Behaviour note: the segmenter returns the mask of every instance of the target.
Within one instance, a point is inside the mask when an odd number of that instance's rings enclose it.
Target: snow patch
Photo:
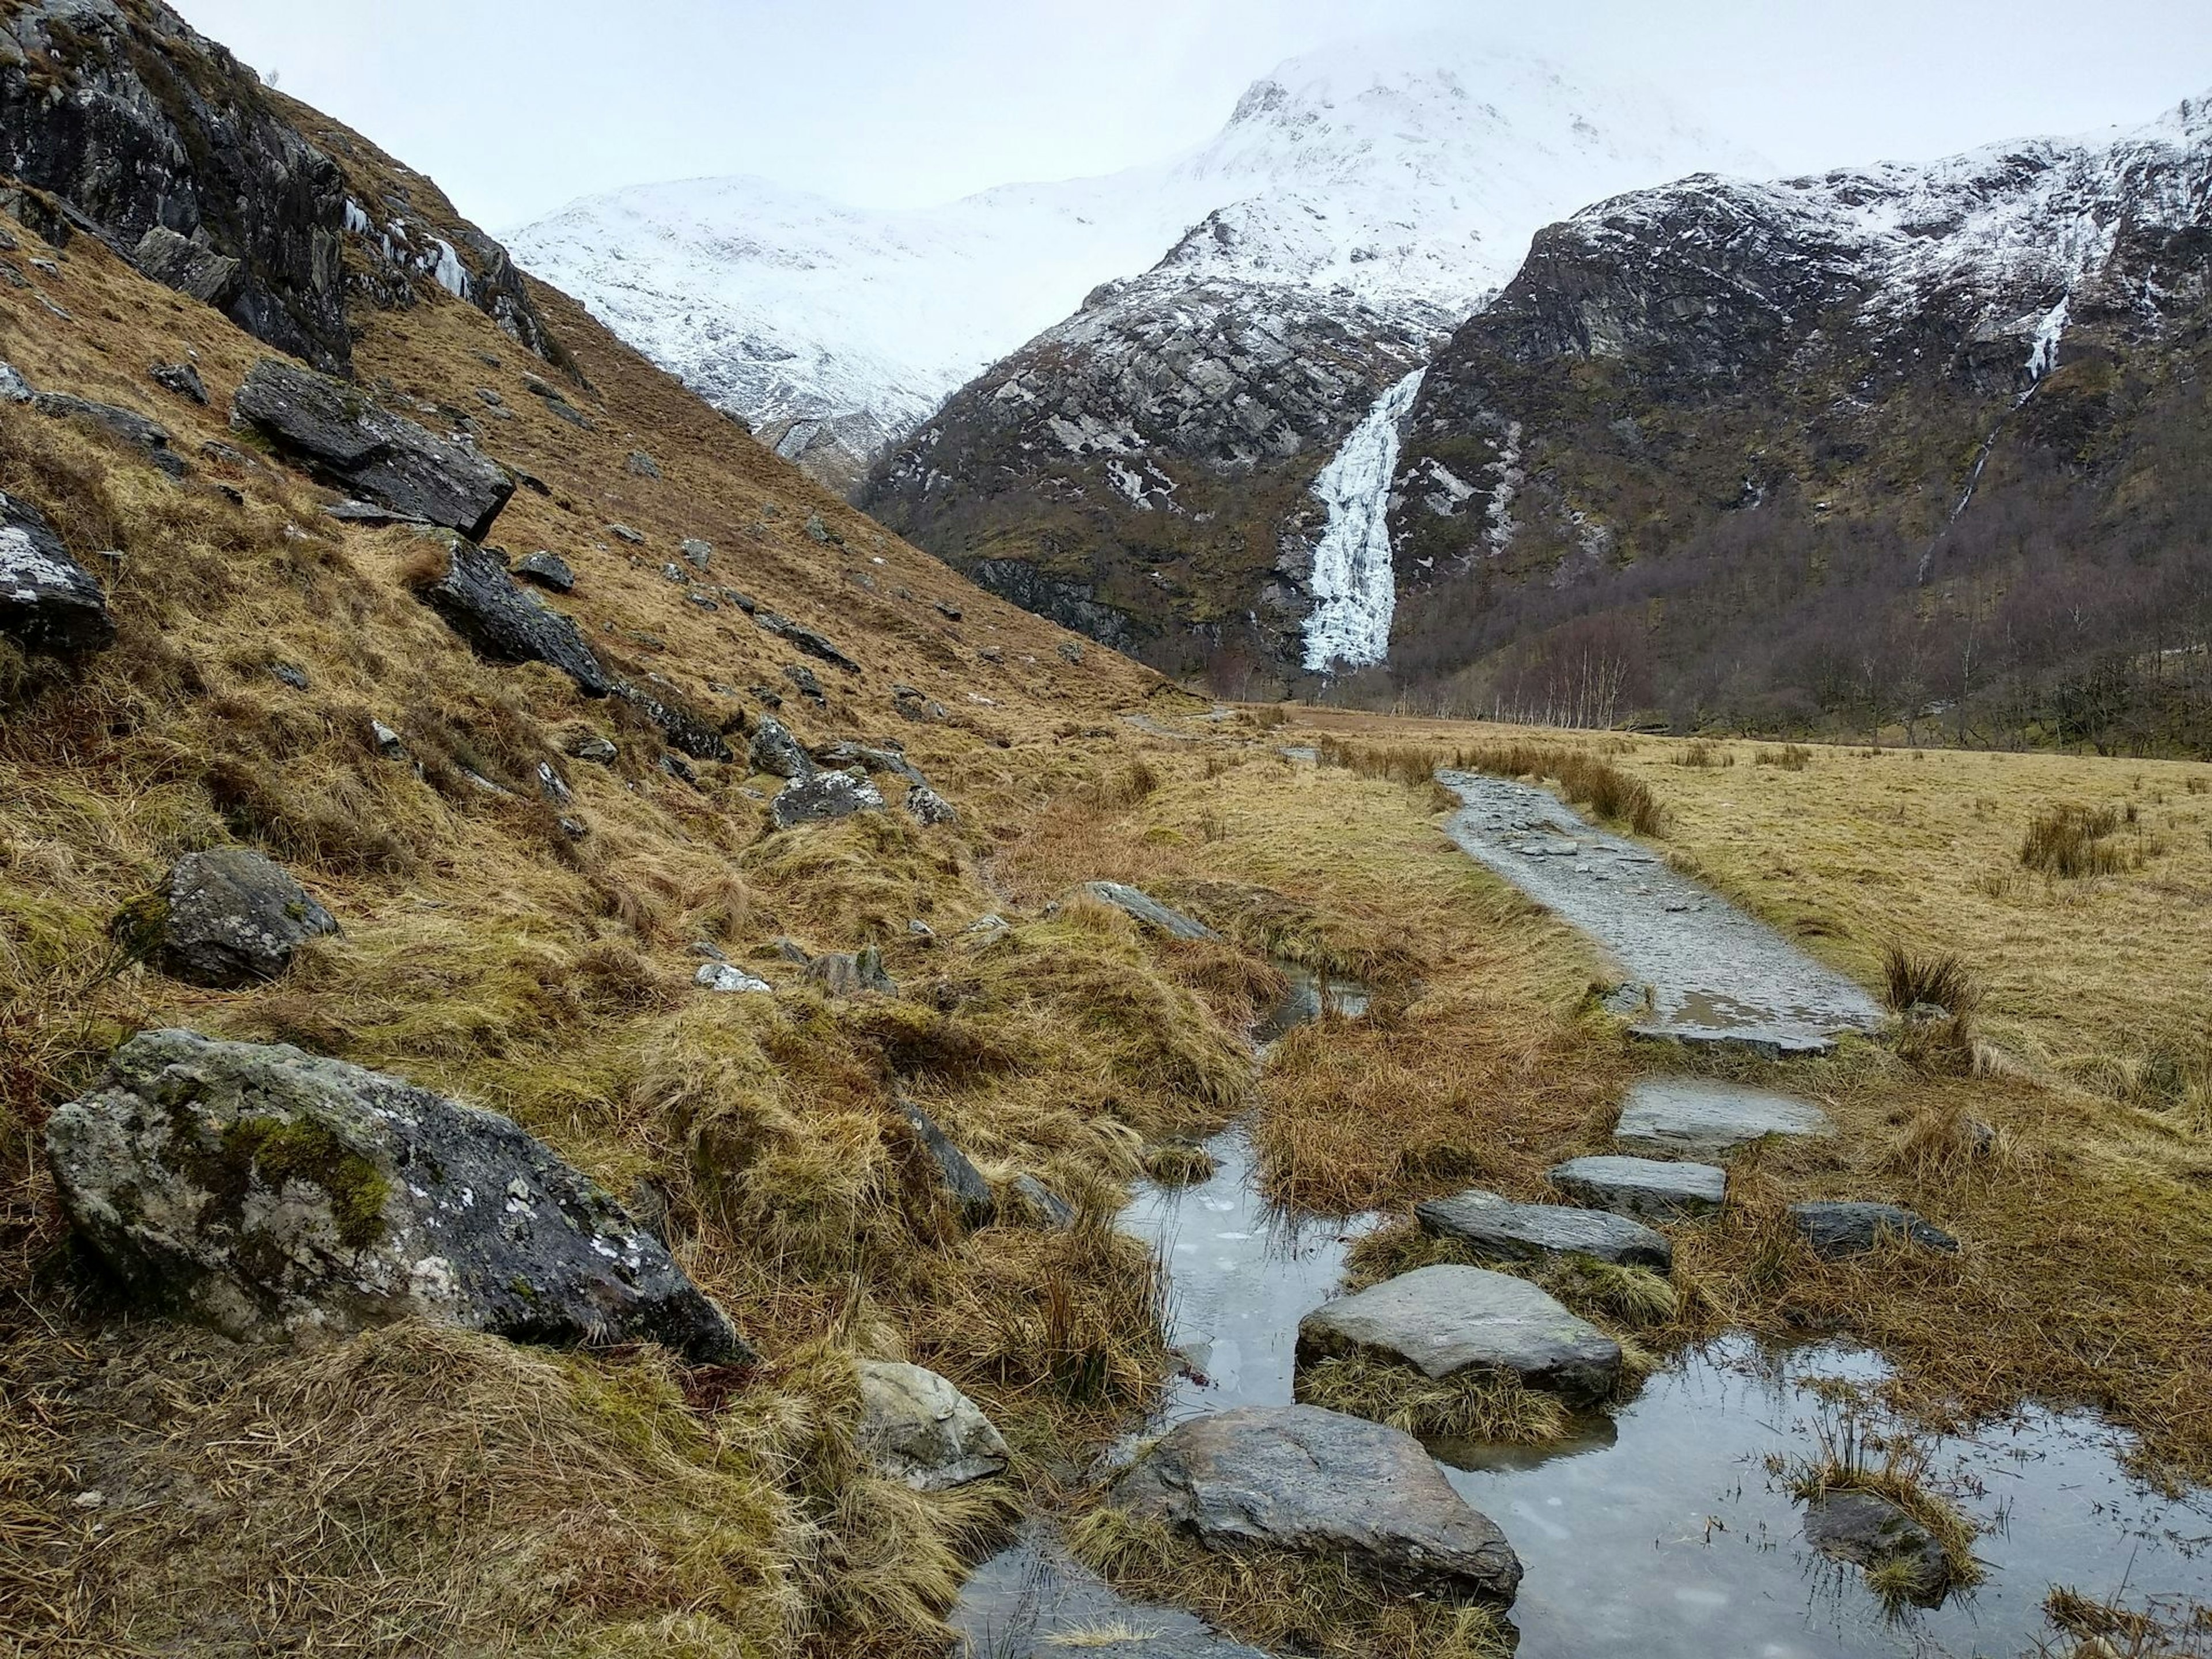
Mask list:
[[[1304,665],[1314,672],[1372,665],[1387,658],[1395,602],[1395,578],[1389,520],[1392,484],[1400,453],[1403,424],[1412,410],[1425,371],[1416,370],[1389,389],[1349,435],[1339,453],[1316,478],[1313,490],[1328,507],[1330,520],[1315,550],[1310,590],[1315,604],[1306,624]]]

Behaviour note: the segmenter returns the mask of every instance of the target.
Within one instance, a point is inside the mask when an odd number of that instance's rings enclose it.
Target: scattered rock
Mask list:
[[[818,513],[810,513],[805,525],[806,535],[817,544],[834,544],[841,545],[844,543],[842,536],[830,529]]]
[[[1924,1249],[1954,1253],[1959,1249],[1958,1239],[1906,1209],[1881,1202],[1808,1201],[1790,1206],[1790,1221],[1816,1254],[1829,1260],[1870,1252],[1887,1240],[1898,1240]]]
[[[601,735],[594,734],[581,738],[569,751],[574,758],[599,765],[611,765],[618,757],[618,749],[612,741]]]
[[[565,594],[573,592],[575,579],[571,568],[560,557],[548,550],[539,550],[526,556],[514,566],[514,575],[553,592]]]
[[[933,608],[947,619],[957,622],[963,619],[963,612],[961,607],[945,601],[933,601]]]
[[[1002,1473],[1012,1455],[1002,1437],[976,1404],[939,1374],[910,1364],[864,1359],[856,1362],[863,1409],[858,1438],[862,1453],[878,1473],[925,1492],[946,1491]]]
[[[1004,660],[1003,648],[996,646],[986,646],[978,650],[977,655],[980,660],[994,665],[1002,664]]]
[[[915,783],[909,788],[905,799],[906,811],[918,822],[926,826],[935,827],[954,824],[958,822],[958,813],[952,805],[926,783]]]
[[[948,718],[948,710],[912,686],[899,684],[892,688],[891,708],[900,717],[916,723],[944,720]]]
[[[1080,664],[1084,659],[1084,647],[1080,642],[1071,639],[1060,641],[1056,647],[1056,652],[1064,659],[1071,664]]]
[[[112,643],[117,633],[100,582],[75,560],[53,526],[39,508],[23,498],[0,494],[0,632],[27,652],[70,657],[102,649]]]
[[[625,524],[615,523],[605,526],[606,532],[617,540],[630,545],[643,545],[647,538],[641,533]]]
[[[131,255],[131,263],[148,278],[218,309],[228,308],[239,296],[246,284],[246,268],[240,260],[216,252],[158,223],[146,232]]]
[[[682,556],[696,568],[702,571],[708,569],[711,565],[714,550],[712,544],[696,538],[686,538],[680,543],[679,550]]]
[[[847,997],[865,993],[896,997],[897,986],[884,968],[880,948],[871,945],[854,953],[832,952],[812,957],[806,965],[809,981],[822,986],[832,997]]]
[[[912,1102],[900,1096],[893,1103],[920,1155],[910,1161],[909,1169],[933,1196],[947,1204],[963,1225],[971,1229],[988,1225],[997,1216],[996,1200],[987,1181],[929,1115]]]
[[[1527,1386],[1583,1404],[1605,1398],[1618,1382],[1622,1358],[1620,1346],[1526,1279],[1473,1267],[1439,1264],[1406,1273],[1317,1309],[1300,1322],[1297,1358],[1301,1366],[1330,1357],[1363,1351],[1404,1361],[1434,1380],[1468,1372],[1509,1376]]]
[[[206,406],[210,401],[209,394],[195,367],[186,363],[157,365],[149,371],[149,377],[157,385],[201,406]]]
[[[688,586],[690,579],[688,574],[682,566],[672,562],[663,564],[661,574],[664,580],[674,585]]]
[[[1163,931],[1176,938],[1194,940],[1218,939],[1221,936],[1211,928],[1163,904],[1139,890],[1119,882],[1096,881],[1085,884],[1082,890],[1092,897],[1124,911],[1144,925]]]
[[[33,405],[41,413],[56,419],[79,419],[100,428],[123,441],[140,449],[158,469],[171,477],[182,477],[191,471],[188,463],[171,448],[172,434],[166,427],[133,410],[64,394],[40,392],[33,400]]]
[[[848,771],[826,771],[789,781],[771,801],[770,811],[778,829],[787,829],[799,823],[838,819],[862,811],[882,811],[885,801],[872,783]]]
[[[662,474],[657,464],[650,455],[641,451],[632,451],[627,459],[627,469],[632,475],[657,481],[661,479]]]
[[[285,971],[297,949],[309,939],[338,931],[335,919],[287,870],[258,853],[242,848],[223,848],[185,855],[173,865],[157,898],[130,908],[118,919],[118,929],[164,973],[201,987],[230,988],[274,979]]]
[[[817,768],[805,750],[780,721],[769,718],[760,721],[750,744],[749,763],[753,769],[790,781],[812,776]]]
[[[1583,1201],[1606,1210],[1651,1221],[1662,1221],[1709,1213],[1719,1208],[1724,1198],[1726,1174],[1720,1167],[1699,1164],[1664,1162],[1627,1157],[1602,1156],[1576,1158],[1553,1168],[1547,1176],[1553,1186]]]
[[[309,677],[305,670],[297,665],[281,662],[270,665],[270,672],[272,677],[293,690],[302,692],[309,690],[311,684]]]
[[[1016,1202],[1031,1224],[1054,1231],[1072,1231],[1078,1219],[1077,1212],[1070,1203],[1034,1176],[1023,1173],[1011,1183]]]
[[[669,744],[681,753],[696,759],[727,763],[737,757],[716,723],[675,698],[624,680],[613,688],[615,695],[637,709],[660,729]]]
[[[237,393],[233,424],[258,432],[319,476],[396,511],[416,515],[480,542],[514,492],[514,483],[501,467],[372,402],[356,387],[285,361],[265,357],[256,363]]]
[[[866,745],[848,741],[839,741],[816,750],[813,757],[823,765],[841,768],[860,765],[872,774],[890,774],[914,784],[927,783],[926,776],[896,749]]]
[[[1625,1152],[1653,1157],[1723,1159],[1767,1135],[1791,1138],[1826,1134],[1832,1130],[1827,1116],[1817,1105],[1787,1096],[1720,1082],[1686,1079],[1654,1079],[1636,1084],[1614,1130],[1614,1140]]]
[[[785,665],[781,671],[802,694],[818,705],[826,708],[828,700],[817,678],[811,670],[801,665]]]
[[[769,983],[726,963],[712,962],[701,966],[695,975],[695,983],[710,991],[726,994],[772,992],[774,988]]]
[[[861,666],[823,635],[775,612],[752,607],[740,606],[749,610],[757,625],[804,653],[854,676],[862,673]]]
[[[373,718],[370,722],[370,735],[380,755],[386,759],[403,759],[406,751],[401,734],[380,720]]]
[[[1479,1189],[1416,1205],[1415,1216],[1422,1230],[1431,1237],[1453,1240],[1486,1259],[1513,1261],[1547,1261],[1566,1256],[1583,1256],[1617,1265],[1644,1267],[1663,1273],[1672,1271],[1672,1246],[1664,1236],[1629,1218],[1601,1210],[1509,1201],[1498,1194]]]
[[[10,364],[0,361],[0,399],[15,404],[27,404],[33,401],[37,394],[25,378]]]
[[[446,571],[437,580],[418,591],[418,596],[434,609],[483,658],[501,663],[544,662],[568,676],[587,697],[608,696],[616,686],[592,652],[576,623],[516,584],[508,573],[476,543],[462,536],[447,533]]]
[[[46,1151],[64,1206],[82,1236],[141,1297],[246,1340],[280,1339],[314,1330],[341,1334],[412,1316],[537,1342],[655,1340],[699,1362],[729,1363],[752,1358],[727,1321],[610,1195],[505,1117],[458,1103],[394,1078],[287,1047],[216,1042],[187,1030],[143,1032],[116,1052],[102,1085],[54,1113]]]
[[[1909,1565],[1905,1599],[1928,1607],[1939,1604],[1948,1589],[1952,1575],[1942,1545],[1929,1531],[1889,1500],[1872,1493],[1845,1490],[1825,1492],[1809,1501],[1802,1528],[1808,1541],[1825,1556],[1871,1571],[1900,1560]]]
[[[1413,1437],[1370,1421],[1307,1407],[1243,1407],[1186,1421],[1159,1439],[1115,1486],[1107,1501],[1133,1516],[1158,1520],[1213,1548],[1235,1552],[1266,1548],[1343,1561],[1409,1591],[1459,1601],[1509,1603],[1518,1589],[1522,1565],[1498,1528],[1459,1498],[1426,1450]]]

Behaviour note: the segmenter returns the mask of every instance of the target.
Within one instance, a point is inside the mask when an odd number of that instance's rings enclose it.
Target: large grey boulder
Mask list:
[[[755,771],[789,780],[810,777],[816,772],[816,764],[787,727],[775,719],[763,719],[751,738],[748,761]]]
[[[1726,1171],[1717,1166],[1616,1156],[1578,1158],[1553,1167],[1547,1175],[1553,1186],[1584,1204],[1650,1221],[1666,1221],[1707,1214],[1720,1208],[1725,1195]]]
[[[324,478],[391,508],[459,532],[474,542],[482,540],[513,493],[514,482],[501,466],[373,402],[354,386],[286,361],[265,357],[256,363],[237,393],[234,424],[257,432]]]
[[[148,230],[135,248],[131,259],[142,274],[154,281],[218,309],[228,307],[245,288],[246,270],[241,261],[198,245],[164,226],[155,225]]]
[[[1518,1589],[1522,1565],[1499,1528],[1459,1498],[1419,1441],[1384,1425],[1313,1407],[1243,1407],[1184,1422],[1156,1443],[1113,1487],[1108,1502],[1134,1516],[1158,1520],[1213,1548],[1233,1551],[1267,1548],[1344,1562],[1408,1591],[1460,1601],[1510,1602]]]
[[[924,1492],[950,1490],[1003,1472],[1011,1455],[1005,1439],[976,1404],[942,1376],[915,1364],[863,1359],[856,1364],[863,1408],[858,1441],[864,1455],[878,1472]]]
[[[1622,1357],[1620,1345],[1526,1279],[1474,1267],[1448,1264],[1421,1268],[1326,1304],[1299,1322],[1297,1358],[1301,1367],[1329,1358],[1364,1352],[1405,1362],[1434,1380],[1467,1373],[1498,1376],[1582,1403],[1602,1399],[1619,1380]]]
[[[611,1196],[510,1121],[374,1072],[290,1048],[219,1042],[188,1030],[143,1032],[118,1049],[100,1086],[54,1113],[47,1132],[47,1154],[64,1206],[83,1238],[143,1301],[249,1341],[348,1332],[413,1316],[526,1340],[562,1343],[654,1340],[698,1362],[733,1363],[751,1358],[727,1321]]]
[[[27,652],[70,657],[101,649],[112,643],[117,631],[99,580],[77,563],[44,513],[23,498],[0,494],[0,632]]]
[[[1895,1206],[1876,1202],[1809,1201],[1790,1206],[1790,1220],[1818,1255],[1832,1259],[1870,1252],[1886,1242],[1899,1242],[1942,1252],[1957,1251],[1958,1239],[1913,1212]]]
[[[447,622],[480,656],[498,663],[544,662],[568,677],[586,696],[605,696],[615,689],[615,683],[594,655],[576,623],[517,584],[497,559],[469,538],[457,534],[446,538],[446,566],[438,579],[418,590],[418,596]]]
[[[337,921],[287,870],[257,852],[244,848],[222,848],[184,855],[172,866],[154,914],[142,914],[149,937],[140,940],[160,970],[198,986],[227,988],[275,979],[285,970],[299,947],[311,938],[338,932]]]
[[[1633,1087],[1617,1124],[1614,1140],[1623,1151],[1644,1156],[1705,1160],[1727,1158],[1743,1147],[1769,1135],[1791,1139],[1828,1134],[1833,1127],[1824,1111],[1815,1104],[1795,1097],[1725,1083],[1692,1079],[1657,1079],[1641,1081]]]
[[[1214,930],[1164,904],[1133,886],[1110,881],[1095,881],[1085,884],[1083,890],[1091,896],[1125,912],[1142,924],[1182,939],[1217,939],[1221,936]]]
[[[1666,1237],[1631,1218],[1601,1210],[1510,1201],[1496,1194],[1479,1189],[1416,1205],[1415,1217],[1422,1230],[1431,1237],[1454,1241],[1480,1257],[1498,1261],[1540,1262],[1581,1255],[1612,1264],[1647,1267],[1665,1273],[1672,1269],[1672,1247]]]
[[[788,781],[770,802],[771,816],[778,829],[787,829],[801,823],[840,819],[861,811],[884,811],[884,799],[872,781],[846,771],[823,771]]]
[[[1839,1489],[1819,1493],[1808,1502],[1802,1529],[1808,1542],[1825,1556],[1871,1571],[1900,1562],[1905,1564],[1903,1599],[1930,1607],[1940,1603],[1949,1588],[1953,1574],[1942,1545],[1927,1529],[1890,1501],[1870,1492]]]

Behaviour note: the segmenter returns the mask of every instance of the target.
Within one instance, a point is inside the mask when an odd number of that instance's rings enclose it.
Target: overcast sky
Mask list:
[[[504,231],[580,195],[645,180],[750,172],[862,206],[924,205],[1006,180],[1073,177],[1158,158],[1203,140],[1222,124],[1241,88],[1281,58],[1346,36],[1443,27],[1549,57],[1593,78],[1654,82],[1707,125],[1796,172],[1880,159],[1921,160],[1996,139],[2143,122],[2185,97],[2212,92],[2212,3],[2198,0],[175,0],[188,19],[291,93],[348,123],[444,186],[466,216]]]

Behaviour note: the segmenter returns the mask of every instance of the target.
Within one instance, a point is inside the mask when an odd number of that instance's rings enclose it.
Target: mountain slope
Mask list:
[[[1236,196],[1209,214],[1144,275],[1100,286],[1081,307],[965,387],[872,475],[860,500],[878,517],[988,585],[1178,672],[1239,658],[1291,671],[1304,655],[1314,550],[1328,522],[1313,479],[1382,392],[1424,361],[1447,329],[1510,274],[1532,231],[1567,202],[1722,154],[1721,147],[1638,95],[1579,87],[1548,64],[1481,53],[1450,39],[1427,37],[1288,63],[1252,88],[1213,145],[1176,165],[1175,175]]]
[[[1390,659],[1401,682],[1433,686],[1475,664],[1461,694],[1541,710],[1586,703],[1565,665],[1602,663],[1615,702],[1771,719],[1911,719],[1936,702],[1960,719],[2117,738],[2121,726],[2166,721],[2205,629],[2206,438],[2202,381],[2212,283],[2212,108],[2197,100],[2137,131],[1996,146],[1924,167],[1889,166],[1765,185],[1706,176],[1604,203],[1540,234],[1519,276],[1438,356],[1412,414],[1392,517],[1402,598]]]
[[[1569,206],[1631,182],[1725,159],[1653,100],[1625,94],[1573,94],[1605,132],[1529,120],[1528,112],[1564,96],[1546,67],[1489,58],[1454,40],[1377,42],[1282,66],[1249,89],[1221,134],[1182,156],[1097,179],[1001,186],[935,209],[860,210],[749,177],[647,185],[584,199],[515,233],[511,243],[525,265],[579,296],[617,333],[833,487],[848,490],[869,465],[975,374],[1073,311],[1097,284],[1143,272],[1210,213],[1238,210],[1237,248],[1211,258],[1217,270],[1263,264],[1269,278],[1343,289],[1391,308],[1426,302],[1454,322],[1483,287],[1504,279],[1524,234]],[[1439,73],[1466,96],[1407,97],[1387,89],[1417,72]],[[1539,149],[1525,164],[1495,163],[1513,143]]]

